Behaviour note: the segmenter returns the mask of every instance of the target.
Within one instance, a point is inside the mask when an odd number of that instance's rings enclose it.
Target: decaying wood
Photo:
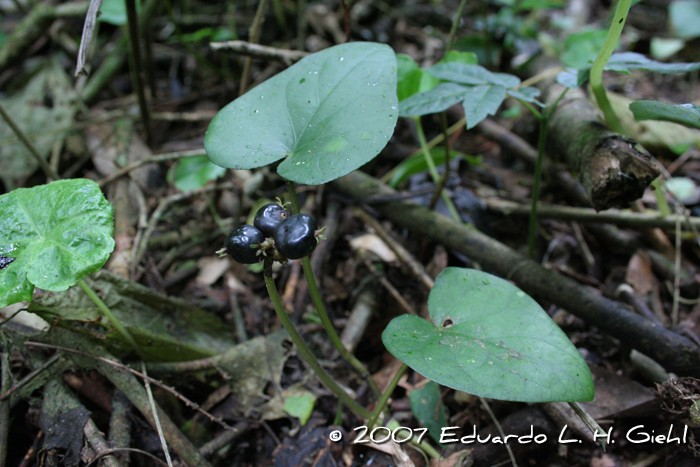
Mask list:
[[[388,204],[374,204],[374,208],[394,223],[467,256],[480,264],[485,270],[512,281],[533,297],[549,300],[607,333],[619,339],[623,344],[649,355],[670,370],[681,375],[700,376],[700,348],[687,339],[635,314],[625,304],[605,298],[592,289],[587,288],[528,259],[501,243],[477,231],[424,207],[408,202],[395,202]],[[373,195],[384,196],[395,193],[392,189],[366,174],[356,171],[333,182],[334,188],[346,196],[359,201]]]
[[[598,211],[613,207],[624,206],[641,197],[651,182],[661,174],[659,167],[651,155],[634,140],[611,131],[602,123],[595,108],[580,89],[570,89],[558,105],[549,122],[546,152],[552,159],[564,162],[572,172],[577,173],[594,208]],[[554,103],[564,89],[561,85],[551,84],[545,94],[548,105]]]

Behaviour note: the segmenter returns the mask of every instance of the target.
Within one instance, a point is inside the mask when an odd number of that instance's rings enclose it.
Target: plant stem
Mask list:
[[[537,208],[540,191],[542,173],[542,169],[544,158],[544,148],[546,140],[548,121],[547,116],[543,115],[539,120],[538,153],[535,169],[534,182],[532,194],[532,201],[528,232],[528,252],[531,259],[535,258],[536,249],[537,213]]]
[[[535,259],[536,241],[537,217],[537,212],[541,181],[544,162],[544,156],[548,127],[549,119],[568,90],[568,88],[563,91],[552,105],[540,112],[529,103],[524,101],[519,101],[524,105],[534,114],[539,121],[538,151],[536,160],[531,210],[529,222],[528,237],[528,251],[530,258]]]
[[[381,392],[364,364],[357,359],[345,346],[338,335],[330,319],[316,282],[312,267],[308,255],[301,260],[310,295],[315,308],[325,330],[334,346],[345,360],[351,364],[361,375],[367,382],[377,397],[381,397]],[[293,214],[299,213],[299,205],[293,181],[287,181],[287,186],[290,197],[292,201],[292,208]]]
[[[144,127],[147,145],[153,148],[153,137],[150,122],[150,111],[147,102],[143,77],[143,63],[141,59],[140,45],[140,34],[135,0],[126,0],[126,8],[128,23],[128,28],[130,47],[130,52],[129,56],[132,73],[133,84],[136,89],[142,121]]]
[[[623,134],[624,132],[621,124],[611,105],[602,82],[602,74],[605,66],[616,46],[625,23],[631,4],[631,0],[619,0],[616,9],[604,43],[590,71],[589,77],[591,89],[596,98],[599,107],[603,113],[608,126],[615,132]]]
[[[419,116],[415,118],[418,136],[421,148],[423,152],[425,159],[434,182],[437,186],[439,184],[440,180],[430,149],[428,148],[426,139]],[[461,218],[452,201],[444,190],[442,190],[441,195],[450,213],[454,220],[461,223],[462,222]]]
[[[83,290],[107,318],[108,318],[119,333],[134,349],[138,353],[141,358],[145,358],[145,353],[136,342],[129,332],[125,329],[110,309],[90,286],[82,278],[78,283]]]
[[[596,435],[595,439],[597,442],[600,437],[604,440],[600,442],[605,452],[606,445],[607,433],[577,402],[568,402],[569,406],[573,409],[576,414],[592,432]]]
[[[445,49],[445,53],[449,52],[452,46],[456,32],[458,27],[466,4],[466,0],[461,0],[457,11],[452,23],[447,42]]]
[[[269,295],[273,306],[283,326],[296,346],[301,355],[323,383],[333,392],[334,392],[343,403],[358,416],[363,419],[371,417],[371,413],[350,397],[328,374],[321,366],[311,351],[296,330],[291,320],[284,309],[272,276],[272,265],[275,260],[271,257],[267,257],[264,261],[263,273],[266,286]]]
[[[409,367],[404,363],[400,367],[379,400],[367,423],[367,427],[368,431],[371,431],[379,416],[384,409],[390,397],[397,385],[400,379]]]
[[[349,362],[361,375],[365,379],[376,396],[380,397],[382,394],[376,383],[363,363],[358,360],[345,346],[338,335],[329,317],[319,291],[311,265],[309,256],[302,258],[302,266],[306,279],[313,304],[325,330],[334,346],[345,360]]]
[[[448,134],[446,111],[440,112],[442,131],[445,149],[445,168],[438,185],[428,205],[429,209],[433,210],[437,204],[438,198],[443,191],[449,178],[450,170],[450,155],[451,147]]]
[[[651,186],[653,189],[658,209],[664,217],[670,217],[673,213],[665,197],[665,190],[661,183],[661,179],[658,178],[651,182]]]
[[[267,6],[267,0],[260,0],[252,23],[249,29],[249,42],[257,44],[261,33],[262,24],[265,19],[265,13]],[[247,91],[250,72],[252,67],[252,57],[247,56],[244,61],[244,66],[241,74],[241,78],[239,90],[239,95],[243,95]]]

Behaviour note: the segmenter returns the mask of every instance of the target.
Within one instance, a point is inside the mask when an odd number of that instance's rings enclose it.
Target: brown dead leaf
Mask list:
[[[625,280],[629,284],[633,287],[638,294],[645,295],[653,291],[655,279],[652,272],[652,263],[647,253],[642,250],[637,250],[628,263]]]
[[[195,281],[200,285],[207,286],[211,286],[229,269],[230,263],[228,256],[221,258],[214,256],[207,257],[201,258],[197,261],[197,264],[200,269]]]

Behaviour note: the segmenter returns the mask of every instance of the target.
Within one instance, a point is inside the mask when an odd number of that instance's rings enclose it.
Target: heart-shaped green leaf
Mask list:
[[[398,116],[396,61],[394,52],[387,45],[357,42],[336,46],[306,57],[291,67],[261,84],[223,108],[210,123],[205,139],[204,146],[212,162],[223,167],[241,169],[260,167],[284,158],[277,170],[287,180],[308,184],[320,184],[333,180],[358,168],[376,156],[387,143],[393,132]]]
[[[86,275],[98,271],[107,260],[114,247],[113,232],[113,209],[95,182],[87,179],[74,179],[58,181],[28,189],[20,188],[0,197],[0,254],[16,259],[0,271],[0,307],[24,300],[30,300],[35,286],[52,291],[63,291],[75,284]]]
[[[569,339],[533,299],[507,281],[480,271],[458,268],[447,268],[437,278],[428,302],[431,322],[414,315],[404,315],[392,320],[382,335],[383,342],[391,353],[419,373],[445,386],[488,398],[528,402],[593,400],[594,395],[593,382],[587,365]]]

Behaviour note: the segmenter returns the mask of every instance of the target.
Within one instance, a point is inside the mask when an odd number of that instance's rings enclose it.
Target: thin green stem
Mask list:
[[[631,4],[631,0],[619,0],[616,9],[604,43],[590,71],[589,77],[591,89],[596,98],[599,107],[603,113],[608,126],[614,131],[618,133],[624,133],[622,126],[611,105],[602,82],[602,76],[604,68],[606,64],[613,52],[617,44],[625,23]]]
[[[663,216],[667,217],[673,215],[672,210],[665,197],[665,190],[661,182],[661,178],[659,177],[652,181],[651,185],[653,189],[657,204],[659,210]]]
[[[351,410],[358,416],[363,419],[371,417],[371,413],[359,404],[346,393],[330,376],[322,367],[296,330],[291,320],[284,309],[272,276],[272,265],[274,260],[271,256],[264,259],[263,273],[266,287],[273,306],[283,326],[296,346],[301,355],[323,383]]]
[[[330,319],[320,294],[310,262],[309,256],[302,258],[302,266],[306,279],[313,304],[325,330],[334,346],[345,360],[351,364],[361,375],[365,379],[376,396],[380,397],[382,393],[364,364],[357,359],[345,346],[338,335]]]
[[[444,189],[448,180],[450,172],[450,153],[451,149],[450,144],[447,125],[447,120],[446,111],[440,112],[440,113],[443,136],[443,141],[445,149],[445,168],[438,185],[430,201],[428,206],[430,210],[434,209],[440,196]]]
[[[396,373],[388,386],[380,398],[367,423],[367,428],[370,432],[377,421],[381,413],[384,409],[389,399],[397,385],[400,379],[408,369],[408,366],[404,363]]]
[[[145,353],[136,342],[129,332],[123,327],[121,323],[97,294],[82,278],[78,283],[83,290],[95,304],[103,314],[104,316],[108,318],[119,333],[134,349],[138,353],[141,358],[145,358]]]
[[[449,34],[447,43],[445,49],[445,53],[449,52],[452,46],[456,32],[458,27],[466,4],[466,0],[461,0],[461,1],[456,14],[453,20]]]
[[[532,196],[532,204],[529,222],[528,237],[528,251],[530,258],[534,259],[536,250],[537,216],[537,208],[541,184],[542,170],[544,158],[544,150],[546,139],[548,123],[548,116],[543,116],[539,121],[538,153],[535,170],[534,181]]]
[[[345,360],[351,364],[361,375],[367,382],[377,397],[381,397],[381,392],[364,364],[357,359],[345,346],[338,335],[330,319],[316,282],[312,267],[308,256],[302,259],[302,266],[308,286],[309,291],[313,304],[325,330],[334,346]],[[292,210],[294,214],[299,213],[299,205],[294,183],[287,180],[287,188],[292,204]]]
[[[430,173],[435,184],[439,186],[440,179],[432,155],[428,146],[421,122],[420,117],[415,118],[418,136],[421,148],[423,152]],[[452,201],[444,190],[442,190],[441,195],[450,213],[454,220],[461,223],[462,221],[458,212]]]
[[[528,237],[528,249],[529,255],[533,260],[535,257],[536,243],[537,213],[544,159],[545,146],[548,128],[548,121],[553,114],[561,100],[569,89],[567,87],[559,96],[555,102],[541,112],[536,109],[526,101],[519,101],[524,105],[536,116],[540,124],[538,140],[538,152],[535,170],[531,210],[529,222]]]
[[[292,214],[296,214],[300,213],[300,208],[294,182],[286,180],[287,190],[290,197],[292,208]]]

